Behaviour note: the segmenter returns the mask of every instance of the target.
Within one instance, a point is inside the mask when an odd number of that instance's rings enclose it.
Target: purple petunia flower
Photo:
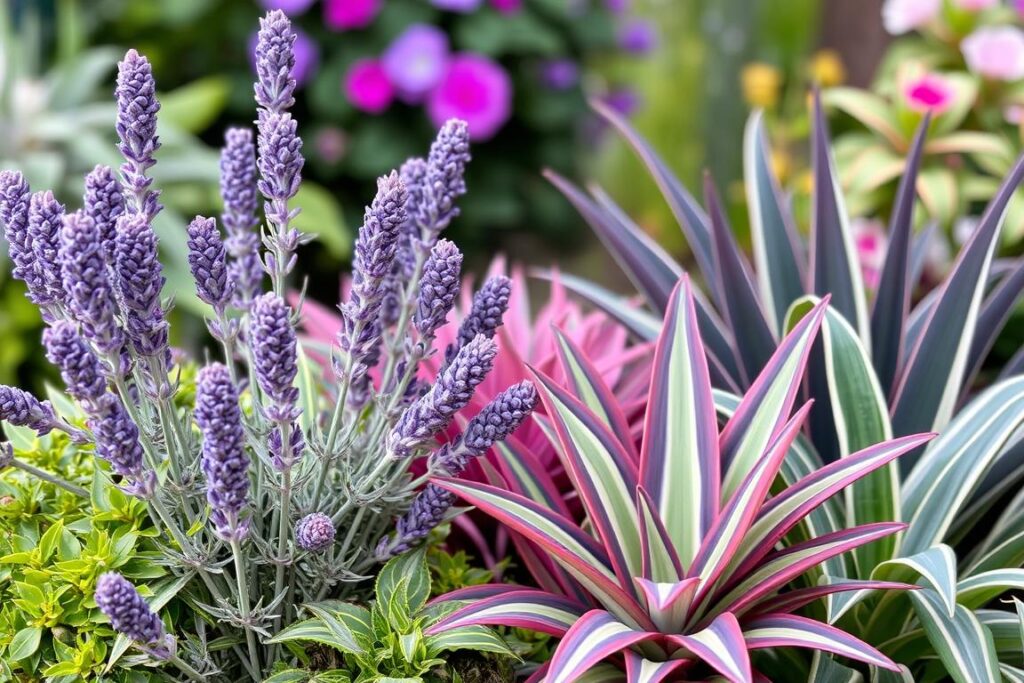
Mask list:
[[[324,24],[330,29],[340,31],[365,28],[370,25],[377,15],[383,4],[380,0],[323,0]]]
[[[319,512],[314,512],[303,517],[296,523],[295,530],[296,543],[301,549],[311,552],[319,552],[327,548],[335,541],[336,530],[329,516]]]
[[[346,97],[353,106],[361,111],[372,114],[380,114],[389,108],[395,97],[395,89],[388,77],[380,61],[372,58],[356,60],[349,68],[345,75],[343,83],[343,90]]]
[[[633,18],[623,23],[618,30],[618,44],[625,52],[636,55],[644,55],[655,49],[658,42],[658,33],[653,23],[646,20]]]
[[[455,118],[466,121],[472,139],[485,140],[493,137],[511,116],[512,100],[512,84],[509,76],[502,66],[486,57],[471,53],[464,53],[453,57],[443,80],[439,86],[431,92],[427,102],[427,112],[434,125],[439,127],[449,119]]]
[[[540,79],[545,86],[553,90],[566,90],[574,87],[579,83],[580,71],[578,63],[571,59],[555,59],[544,62],[540,68]]]
[[[108,572],[99,577],[96,584],[94,599],[101,612],[109,619],[112,627],[129,638],[145,646],[147,652],[160,659],[169,659],[173,645],[173,638],[166,633],[162,621],[151,609],[132,584],[121,575],[115,572]]]
[[[467,13],[474,11],[482,5],[483,0],[430,0],[431,4],[440,9],[454,12]]]
[[[397,37],[385,51],[381,58],[381,65],[386,76],[395,87],[403,99],[411,103],[417,103],[440,83],[444,77],[448,66],[449,47],[447,35],[437,27],[425,24],[413,24]]]

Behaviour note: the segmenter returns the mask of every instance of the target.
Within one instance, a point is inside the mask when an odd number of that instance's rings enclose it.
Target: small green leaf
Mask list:
[[[222,111],[227,103],[230,90],[230,84],[227,78],[219,75],[199,79],[160,96],[160,111],[159,118],[160,124],[168,124],[190,133],[197,134],[207,129]]]
[[[292,224],[300,231],[309,234],[316,235],[333,257],[340,259],[348,256],[351,246],[351,236],[346,226],[341,209],[333,195],[323,187],[305,180],[293,201],[294,206],[301,208],[301,211],[295,218]]]
[[[18,661],[26,658],[35,653],[39,646],[42,633],[42,629],[35,627],[27,627],[17,632],[8,647],[7,658],[12,661]]]

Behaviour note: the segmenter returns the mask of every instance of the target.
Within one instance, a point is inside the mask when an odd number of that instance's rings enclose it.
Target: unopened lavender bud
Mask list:
[[[110,463],[112,470],[126,480],[123,488],[128,492],[143,498],[148,497],[153,493],[155,482],[154,474],[145,470],[143,459],[143,449],[139,440],[139,432],[138,427],[129,415],[120,399],[117,395],[110,393],[103,398],[101,408],[102,412],[89,420],[89,425],[95,437],[96,445],[96,455]]]
[[[141,213],[151,220],[159,211],[158,192],[149,189],[153,180],[146,175],[149,168],[155,164],[154,154],[160,146],[157,132],[157,114],[161,106],[156,98],[156,86],[149,60],[131,48],[119,64],[116,90],[117,108],[116,130],[120,140],[118,147],[126,162],[121,167],[126,193],[130,199],[129,204],[134,211]]]
[[[47,357],[59,370],[68,392],[74,399],[85,406],[97,405],[106,392],[106,384],[99,360],[86,344],[72,324],[65,322],[58,322],[43,331],[43,341]],[[86,412],[92,412],[86,407]]]
[[[327,548],[334,542],[336,531],[330,517],[320,512],[314,512],[303,517],[295,525],[295,536],[298,547],[309,552],[319,552]]]
[[[95,221],[104,247],[104,253],[108,264],[112,265],[114,261],[114,254],[117,220],[125,212],[124,199],[120,183],[110,166],[98,165],[85,177],[85,193],[83,199],[83,212]]]
[[[58,202],[50,191],[33,193],[30,202],[28,227],[33,255],[36,265],[38,281],[34,288],[30,288],[29,293],[34,303],[42,307],[51,307],[63,304],[66,298],[63,285],[59,256],[64,214],[64,206]]]
[[[406,514],[397,521],[395,538],[384,537],[376,548],[377,558],[382,561],[403,553],[412,548],[429,535],[430,531],[443,521],[448,511],[455,502],[455,495],[433,484],[429,484],[418,493]]]
[[[294,48],[296,36],[286,15],[281,10],[273,10],[260,20],[260,25],[255,52],[255,64],[257,75],[257,81],[255,85],[255,100],[260,107],[273,112],[279,112],[291,107],[294,102],[293,94],[296,84],[291,75],[295,63]]]
[[[218,535],[228,541],[241,540],[247,529],[240,519],[240,513],[246,504],[249,488],[249,461],[244,448],[245,438],[237,390],[226,367],[221,364],[213,364],[200,370],[197,381],[194,417],[203,437],[201,467],[207,481],[207,499],[211,507],[211,518],[215,524]]]
[[[145,216],[138,214],[126,214],[119,219],[115,247],[115,269],[119,298],[124,314],[128,336],[136,352],[143,356],[158,356],[166,352],[168,341],[168,327],[160,300],[160,296],[165,279],[162,275],[162,267],[159,260],[158,239]]]
[[[460,212],[455,202],[467,191],[464,176],[466,166],[470,160],[468,125],[463,121],[452,119],[443,125],[430,149],[422,188],[422,197],[416,208],[416,220],[421,230],[436,237]]]
[[[187,232],[188,260],[193,277],[196,283],[198,298],[221,312],[227,307],[232,291],[228,277],[226,251],[214,219],[197,216],[189,226]]]
[[[452,242],[442,239],[435,244],[425,265],[420,283],[417,306],[414,323],[421,337],[425,339],[432,338],[437,329],[444,325],[458,295],[460,288],[460,275],[463,256]]]
[[[298,423],[293,421],[290,425],[289,430],[288,447],[284,447],[281,428],[276,428],[271,431],[269,439],[269,452],[274,467],[280,471],[288,470],[298,462],[305,448],[305,441],[303,433]]]
[[[109,572],[100,576],[97,581],[94,599],[101,612],[109,619],[112,627],[118,632],[147,647],[147,651],[159,658],[166,659],[170,657],[169,638],[165,631],[163,623],[139,594],[135,587],[119,573]]]
[[[224,208],[221,219],[228,236],[225,245],[231,257],[229,268],[230,278],[235,284],[235,305],[245,309],[261,291],[264,271],[259,258],[260,238],[255,229],[258,223],[256,212],[258,207],[256,158],[252,132],[244,128],[229,128],[225,135],[225,144],[221,151],[220,164],[220,190]]]
[[[68,305],[73,316],[81,325],[83,333],[103,353],[120,353],[124,338],[115,318],[117,306],[104,255],[101,236],[94,220],[80,211],[65,216],[61,242],[60,257],[64,288],[68,298]]]
[[[534,408],[537,400],[536,390],[530,381],[525,380],[506,389],[496,397],[470,421],[459,438],[444,445],[432,458],[443,471],[452,476],[460,474],[464,469],[469,459],[483,455],[496,443],[506,438],[518,428]]]
[[[415,449],[428,443],[433,437],[450,423],[456,413],[468,404],[476,387],[486,376],[492,367],[497,348],[493,341],[483,336],[478,336],[459,350],[451,362],[440,374],[430,390],[410,406],[402,415],[389,437],[388,452],[396,457],[407,457]]]
[[[260,175],[257,187],[267,200],[286,200],[291,198],[298,192],[304,160],[302,154],[302,140],[298,136],[296,130],[296,121],[287,113],[273,113],[267,115],[259,124],[258,150],[259,154],[257,162]]]
[[[470,312],[462,322],[459,329],[459,344],[464,345],[478,335],[483,335],[491,339],[502,324],[504,315],[508,308],[512,285],[511,280],[505,276],[495,276],[488,279],[475,294]]]
[[[272,293],[267,293],[256,299],[252,308],[249,331],[249,340],[254,358],[255,371],[259,387],[272,404],[266,407],[269,416],[273,421],[286,422],[295,419],[299,412],[296,406],[298,391],[293,385],[297,372],[297,340],[291,321],[291,310],[281,298]]]
[[[49,402],[45,401],[41,402],[34,396],[18,388],[0,385],[0,419],[16,426],[22,426],[31,428],[41,435],[48,433],[53,429],[56,423],[56,417]]]
[[[9,246],[8,251],[13,264],[12,276],[27,283],[35,278],[35,262],[28,227],[31,189],[21,173],[6,170],[0,173],[0,223]]]

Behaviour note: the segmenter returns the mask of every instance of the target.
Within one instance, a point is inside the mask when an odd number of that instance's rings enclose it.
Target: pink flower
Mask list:
[[[466,120],[471,137],[476,140],[484,140],[490,138],[501,128],[511,115],[512,93],[511,79],[500,65],[481,55],[470,53],[464,53],[453,57],[442,82],[429,96],[426,107],[428,115],[435,126],[439,127],[450,118]]]
[[[376,114],[385,111],[391,104],[395,96],[395,90],[379,61],[367,58],[354,62],[346,73],[343,86],[346,97],[356,108],[369,113]]]
[[[382,6],[380,0],[324,0],[323,6],[324,16],[324,22],[328,28],[339,31],[366,28],[374,19]]]
[[[969,11],[975,12],[998,6],[1000,4],[1000,0],[954,0],[954,4],[961,9]]]
[[[1024,78],[1024,30],[1010,26],[980,27],[964,39],[961,44],[961,49],[968,67],[972,72],[991,80],[1014,81]]]
[[[891,34],[899,35],[921,27],[933,20],[941,12],[942,0],[886,0],[882,10],[884,28]]]
[[[505,14],[512,14],[521,10],[523,2],[523,0],[491,0],[491,5],[498,11]]]
[[[905,84],[903,92],[906,104],[911,110],[921,113],[930,111],[934,114],[940,114],[948,109],[952,105],[955,93],[950,85],[940,76],[936,74],[926,74]]]
[[[887,245],[887,236],[881,221],[874,219],[857,218],[852,221],[850,227],[854,240],[865,286],[871,290],[877,289],[879,283]]]

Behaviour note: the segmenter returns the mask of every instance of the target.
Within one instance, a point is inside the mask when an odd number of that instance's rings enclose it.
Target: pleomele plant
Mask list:
[[[449,599],[475,598],[426,633],[481,623],[531,628],[562,637],[552,659],[537,676],[550,683],[570,683],[609,669],[632,680],[697,680],[716,674],[736,683],[756,680],[757,650],[793,646],[830,652],[891,671],[898,667],[880,651],[832,625],[794,613],[820,598],[837,593],[910,588],[901,582],[830,580],[780,592],[820,564],[904,530],[903,523],[877,522],[796,538],[790,533],[833,495],[929,440],[928,433],[881,442],[793,479],[772,497],[768,495],[805,421],[810,405],[805,404],[791,416],[813,342],[826,312],[827,302],[820,303],[784,338],[721,431],[694,296],[685,277],[669,298],[665,323],[657,344],[643,435],[638,449],[625,425],[622,407],[586,359],[568,344],[565,365],[570,388],[562,388],[538,371],[535,377],[566,466],[585,511],[588,531],[539,496],[448,478],[435,481],[532,541],[558,568],[562,590],[493,585],[457,591]],[[783,550],[775,548],[784,537],[793,541]]]
[[[1021,355],[1000,371],[1003,379],[980,393],[979,369],[1024,288],[1024,267],[993,264],[1006,205],[1024,175],[1024,163],[1018,162],[988,206],[945,280],[911,309],[911,295],[919,277],[928,232],[914,237],[915,177],[930,125],[924,117],[909,154],[890,225],[889,247],[873,303],[863,286],[820,106],[816,106],[813,140],[814,190],[810,243],[805,244],[795,229],[773,173],[759,114],[752,117],[745,136],[746,180],[756,271],[738,248],[710,183],[705,213],[649,145],[614,112],[600,110],[643,157],[679,221],[707,283],[707,297],[696,297],[697,320],[707,348],[711,376],[721,398],[753,386],[754,370],[776,350],[782,334],[826,293],[832,298],[820,342],[814,349],[805,393],[816,400],[797,461],[840,462],[868,444],[925,430],[941,432],[940,438],[851,486],[842,504],[811,520],[821,534],[863,523],[897,519],[909,523],[905,533],[853,552],[850,560],[825,563],[824,572],[833,577],[917,581],[921,590],[898,597],[835,596],[828,601],[828,617],[905,665],[904,677],[928,677],[940,672],[959,681],[994,680],[1000,675],[1017,676],[1021,661],[1018,639],[1006,636],[1015,622],[993,599],[1022,585],[1024,553],[1022,500],[1011,495],[1024,473],[1019,430],[1024,420],[1024,383],[1018,377]],[[606,243],[656,313],[664,310],[680,268],[597,187],[589,196],[562,178],[551,176]],[[624,306],[601,288],[578,280],[570,284],[649,339],[658,332],[657,317]],[[818,658],[811,673],[825,678],[830,663]],[[993,509],[1000,500],[1007,505],[998,516]]]

